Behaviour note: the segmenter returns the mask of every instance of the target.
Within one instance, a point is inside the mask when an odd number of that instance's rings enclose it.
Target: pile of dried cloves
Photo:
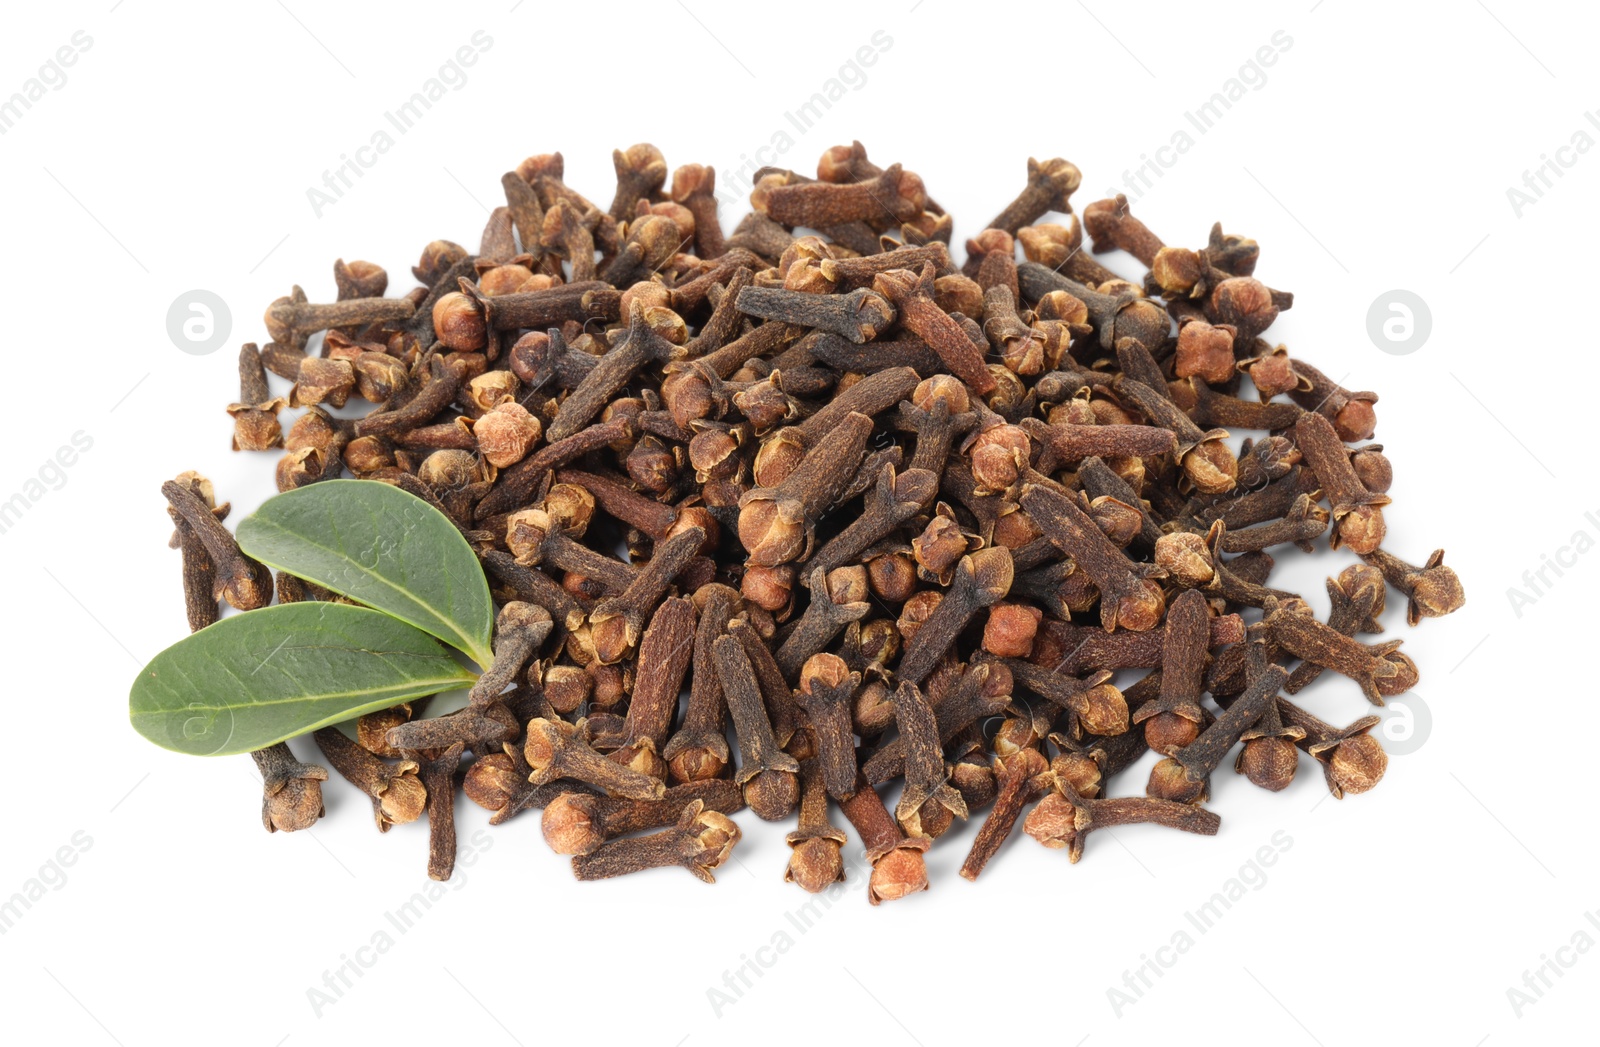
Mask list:
[[[1241,742],[1234,769],[1265,790],[1285,789],[1308,754],[1336,797],[1372,788],[1387,765],[1370,715],[1341,728],[1317,717],[1298,697],[1325,670],[1355,679],[1374,705],[1413,686],[1419,674],[1396,640],[1368,645],[1390,587],[1407,598],[1410,624],[1460,608],[1462,587],[1436,551],[1418,568],[1383,549],[1391,464],[1373,437],[1375,394],[1348,390],[1262,336],[1293,297],[1256,280],[1257,243],[1214,226],[1200,248],[1167,246],[1116,197],[1071,212],[1080,171],[1066,160],[1029,161],[1025,187],[952,261],[952,220],[900,164],[880,169],[857,143],[827,150],[813,178],[787,169],[758,171],[749,215],[725,238],[710,166],[669,167],[650,144],[615,152],[616,194],[604,209],[565,183],[561,154],[534,156],[508,174],[477,251],[434,240],[412,271],[420,286],[387,298],[387,273],[369,262],[335,263],[336,302],[311,305],[299,288],[266,310],[271,343],[241,352],[235,448],[287,450],[276,471],[283,490],[346,475],[390,482],[438,507],[477,551],[499,606],[493,659],[462,711],[424,719],[424,701],[362,717],[355,740],[333,727],[314,732],[327,764],[371,796],[380,829],[429,814],[432,876],[451,875],[456,789],[503,821],[540,807],[544,837],[583,880],[678,864],[708,882],[740,837],[732,812],[795,823],[786,878],[817,892],[843,878],[846,837],[829,810],[832,799],[864,844],[873,903],[926,889],[924,854],[958,819],[983,819],[960,872],[975,879],[1015,827],[1076,861],[1094,828],[1142,822],[1213,835],[1220,818],[1204,807],[1209,779]],[[209,483],[190,473],[168,484],[194,628],[216,620],[218,597],[257,607],[273,595],[242,583]],[[268,829],[301,829],[320,816],[323,772],[279,745],[260,751]],[[1329,620],[1270,583],[1275,551],[1314,549],[1323,539],[1360,557],[1328,581]],[[1143,796],[1108,798],[1112,779],[1153,749],[1158,753]],[[1117,248],[1147,270],[1133,282],[1103,267],[1094,254]],[[333,598],[313,585],[280,575],[279,601]],[[266,371],[294,382],[284,398],[270,390]],[[361,418],[345,410],[353,394],[376,406]],[[878,790],[902,782],[892,813]],[[307,408],[283,433],[280,410]]]

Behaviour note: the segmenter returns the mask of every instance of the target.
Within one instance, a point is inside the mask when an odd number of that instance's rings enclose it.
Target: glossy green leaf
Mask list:
[[[136,731],[166,749],[197,755],[225,755],[252,751],[317,728],[412,699],[470,685],[476,677],[432,637],[384,613],[343,604],[306,602],[271,607],[228,617],[164,650],[140,674],[130,692],[130,718]]]
[[[272,497],[237,526],[237,540],[246,552],[272,567],[313,582],[414,625],[462,651],[486,667],[492,660],[490,645],[493,611],[487,580],[475,554],[452,522],[428,503],[392,485],[374,481],[338,480],[317,483]]]

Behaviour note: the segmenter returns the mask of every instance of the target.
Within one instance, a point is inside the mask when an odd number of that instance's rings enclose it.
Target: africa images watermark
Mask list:
[[[1230,77],[1208,98],[1183,114],[1184,121],[1200,136],[1207,134],[1241,101],[1251,92],[1263,89],[1269,81],[1267,68],[1276,65],[1280,57],[1294,46],[1294,40],[1286,30],[1279,29]],[[1196,144],[1197,139],[1181,124],[1169,137],[1168,143],[1140,156],[1141,165],[1123,172],[1123,189],[1108,188],[1106,195],[1113,197],[1122,191],[1134,202],[1141,197]]]
[[[1521,580],[1524,588],[1509,586],[1506,594],[1516,618],[1521,619],[1525,607],[1536,604],[1553,587],[1552,572],[1556,581],[1564,576],[1564,570],[1577,566],[1579,558],[1596,547],[1597,538],[1588,529],[1578,528],[1567,542],[1551,553],[1542,553],[1539,567],[1524,571]],[[1585,513],[1584,519],[1596,533],[1600,533],[1600,517],[1592,511]]]
[[[1268,882],[1267,868],[1276,864],[1281,855],[1292,848],[1294,841],[1285,830],[1278,830],[1270,837],[1270,846],[1262,845],[1249,860],[1212,895],[1193,910],[1183,913],[1185,925],[1180,925],[1171,935],[1168,943],[1153,950],[1153,955],[1141,953],[1139,966],[1124,972],[1122,984],[1108,987],[1105,994],[1117,1018],[1123,1017],[1126,1010],[1142,1000],[1160,978],[1194,948],[1198,940],[1190,928],[1203,937],[1238,903],[1252,892],[1260,891]]]
[[[93,47],[94,40],[85,30],[78,30],[72,34],[67,44],[61,45],[47,61],[39,67],[35,75],[25,80],[19,90],[0,102],[0,136],[10,132],[19,120],[46,96],[48,90],[60,91],[68,81],[67,68],[76,64],[80,55]]]
[[[36,874],[25,881],[19,890],[0,902],[0,936],[10,932],[19,920],[51,891],[61,891],[68,882],[67,868],[76,864],[83,853],[91,849],[95,841],[82,829],[73,833],[66,844],[61,845],[38,870]]]
[[[339,965],[324,971],[321,983],[307,987],[306,996],[316,1018],[322,1017],[328,1008],[340,1002],[366,972],[376,966],[380,958],[396,946],[399,937],[409,933],[432,908],[448,894],[460,890],[469,880],[462,870],[474,866],[482,855],[493,847],[494,841],[488,830],[480,828],[462,843],[456,859],[456,873],[448,883],[432,880],[396,907],[383,914],[384,925],[372,932],[367,942],[348,953],[341,953]]]
[[[776,166],[778,158],[790,151],[797,143],[797,136],[804,136],[850,91],[858,91],[865,87],[869,78],[865,68],[875,65],[881,56],[893,47],[895,41],[884,29],[873,31],[868,43],[857,48],[853,55],[807,99],[782,115],[787,127],[781,125],[772,131],[766,144],[755,149],[753,157],[745,153],[740,153],[741,167],[720,171],[716,197],[729,205],[745,204],[753,185],[753,174],[765,166]]]
[[[323,173],[322,186],[309,186],[305,193],[316,217],[321,218],[326,208],[337,203],[354,184],[398,143],[390,129],[403,136],[416,126],[429,111],[451,91],[458,91],[468,83],[466,68],[475,65],[483,53],[492,49],[494,41],[485,30],[478,30],[439,67],[435,76],[428,78],[417,92],[383,115],[384,123],[371,133],[368,143],[340,156],[341,164]]]
[[[94,445],[93,439],[85,430],[79,430],[70,435],[70,445],[64,444],[38,468],[36,475],[27,479],[19,491],[0,502],[0,536],[9,533],[27,512],[51,491],[59,491],[69,481],[67,470],[77,464],[80,454],[89,451]]]
[[[865,859],[864,852],[847,850],[841,853],[846,877],[783,913],[783,924],[770,933],[766,942],[749,953],[742,953],[739,965],[723,972],[721,985],[708,986],[705,994],[715,1016],[720,1018],[743,998],[770,969],[797,944],[798,938],[813,929],[819,920],[831,910],[835,903],[853,893],[850,886],[870,877],[872,867]]]
[[[1518,1020],[1524,1016],[1526,1009],[1538,1003],[1581,958],[1596,947],[1597,941],[1591,930],[1600,934],[1600,910],[1584,912],[1583,916],[1589,927],[1580,926],[1570,934],[1568,943],[1554,950],[1554,957],[1547,953],[1541,953],[1541,964],[1530,970],[1524,970],[1520,986],[1512,985],[1506,989],[1506,997]]]
[[[1523,172],[1522,187],[1512,186],[1507,188],[1506,195],[1516,217],[1520,219],[1529,207],[1541,201],[1547,192],[1596,145],[1596,137],[1580,125],[1569,137],[1568,143],[1553,150],[1554,156],[1547,153],[1540,153],[1541,165]],[[1600,134],[1600,110],[1584,112],[1583,117],[1596,132]]]

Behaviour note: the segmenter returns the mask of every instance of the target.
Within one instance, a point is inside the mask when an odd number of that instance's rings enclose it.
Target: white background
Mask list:
[[[3,501],[80,429],[94,444],[0,541],[7,655],[0,899],[25,888],[75,836],[90,843],[0,939],[0,1017],[8,1042],[287,1045],[392,1042],[540,1043],[555,1035],[664,1046],[837,1036],[885,1045],[1018,1037],[1047,1043],[1390,1042],[1421,1031],[1435,1044],[1552,1044],[1590,1040],[1600,955],[1566,950],[1600,902],[1594,891],[1592,618],[1600,556],[1585,554],[1536,596],[1522,577],[1583,532],[1600,539],[1592,432],[1597,157],[1585,155],[1520,216],[1506,192],[1588,123],[1595,90],[1592,11],[1547,3],[1147,3],[759,5],[348,4],[255,0],[223,5],[100,0],[13,8],[0,40],[0,98],[10,95],[80,29],[93,45],[1,138],[7,376]],[[1442,545],[1470,595],[1463,612],[1409,630],[1394,596],[1385,621],[1423,671],[1412,701],[1389,708],[1391,740],[1428,714],[1432,726],[1373,793],[1332,802],[1312,764],[1279,796],[1217,774],[1215,840],[1137,828],[1093,838],[1082,863],[1015,839],[975,885],[956,877],[973,825],[935,845],[930,893],[872,910],[861,878],[803,934],[787,917],[809,898],[782,881],[785,829],[740,816],[748,836],[711,888],[676,870],[581,886],[539,840],[535,814],[489,831],[484,813],[461,804],[462,839],[483,844],[425,916],[402,935],[384,918],[426,885],[423,823],[377,835],[365,799],[337,780],[315,831],[269,837],[258,824],[259,780],[248,758],[194,759],[158,750],[129,729],[124,696],[139,666],[186,631],[159,482],[188,467],[205,472],[241,516],[271,492],[274,457],[228,451],[237,344],[266,340],[260,312],[294,283],[328,300],[335,257],[381,262],[399,294],[424,241],[443,236],[474,247],[501,175],[528,153],[564,151],[568,181],[601,202],[611,199],[611,148],[652,140],[672,164],[710,162],[725,176],[783,129],[794,142],[776,161],[808,171],[826,146],[860,137],[880,162],[904,161],[956,217],[958,245],[1016,193],[1027,157],[1068,156],[1086,172],[1079,202],[1097,199],[1181,128],[1196,141],[1134,208],[1167,241],[1199,246],[1214,219],[1264,245],[1259,275],[1297,300],[1269,335],[1351,387],[1381,392],[1378,436],[1396,464],[1388,548],[1417,561]],[[306,193],[480,29],[493,41],[466,78],[319,218]],[[1420,294],[1432,310],[1432,337],[1410,356],[1380,352],[1366,332],[1368,305],[1396,287]],[[167,337],[168,304],[199,287],[230,304],[233,334],[212,356],[185,355]],[[1293,40],[1265,79],[1202,136],[1185,119],[1281,29]],[[881,29],[893,42],[859,84],[803,135],[785,119]],[[1208,933],[1185,919],[1281,832],[1293,843]],[[319,1015],[307,992],[383,929],[395,944]],[[1107,992],[1182,930],[1195,944],[1119,1015]],[[1351,557],[1284,552],[1282,578],[1326,612],[1321,583]],[[1307,704],[1341,724],[1366,711],[1354,686],[1326,679]],[[1518,1016],[1506,992],[1556,956],[1574,964]],[[720,1014],[707,994],[746,961],[771,965]],[[1537,597],[1516,612],[1509,588]],[[1137,793],[1142,769],[1115,783]]]

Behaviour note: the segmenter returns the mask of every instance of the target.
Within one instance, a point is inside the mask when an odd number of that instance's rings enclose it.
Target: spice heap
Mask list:
[[[731,812],[794,823],[786,879],[819,892],[845,875],[832,800],[866,846],[872,903],[926,889],[924,854],[959,818],[983,820],[960,872],[974,880],[1016,827],[1076,861],[1093,829],[1137,822],[1213,835],[1207,783],[1238,746],[1234,769],[1263,790],[1285,789],[1308,754],[1336,797],[1371,789],[1386,769],[1371,715],[1341,728],[1310,712],[1299,693],[1328,669],[1357,681],[1372,704],[1409,689],[1419,674],[1396,640],[1368,644],[1390,587],[1406,598],[1411,625],[1462,606],[1462,587],[1436,551],[1418,568],[1383,549],[1391,464],[1373,437],[1376,394],[1348,390],[1262,336],[1293,297],[1256,279],[1257,243],[1214,226],[1201,247],[1168,246],[1116,197],[1071,212],[1080,171],[1065,160],[1029,161],[1025,187],[952,261],[952,220],[900,164],[879,168],[858,143],[828,149],[813,177],[784,169],[758,172],[750,215],[724,237],[710,168],[692,163],[671,173],[653,145],[615,152],[616,194],[604,209],[564,182],[561,154],[533,156],[509,174],[476,253],[444,240],[429,243],[413,273],[421,286],[389,299],[385,271],[367,262],[335,263],[336,302],[312,305],[298,287],[266,310],[271,343],[242,350],[235,448],[285,448],[276,476],[282,491],[348,475],[397,485],[443,512],[478,553],[498,607],[492,658],[462,711],[424,719],[425,699],[361,717],[354,740],[331,726],[314,732],[327,763],[371,797],[379,829],[429,813],[432,876],[450,876],[456,788],[501,821],[540,807],[544,837],[583,880],[678,864],[707,882],[740,838]],[[233,545],[207,482],[188,473],[168,485],[194,628],[216,620],[218,596],[243,609],[271,601],[270,572]],[[278,745],[260,751],[268,829],[300,829],[320,816],[323,772]],[[1322,622],[1296,594],[1269,586],[1275,552],[1320,546],[1358,555],[1326,583],[1333,612]],[[1159,754],[1142,795],[1108,798],[1112,780],[1151,749]],[[334,599],[334,593],[280,574],[279,601]],[[1147,271],[1126,280],[1094,258],[1122,249]],[[361,418],[334,413],[355,396],[376,406]],[[285,399],[269,390],[266,370],[294,382]],[[282,433],[284,406],[309,409]],[[903,782],[891,812],[879,790]]]

